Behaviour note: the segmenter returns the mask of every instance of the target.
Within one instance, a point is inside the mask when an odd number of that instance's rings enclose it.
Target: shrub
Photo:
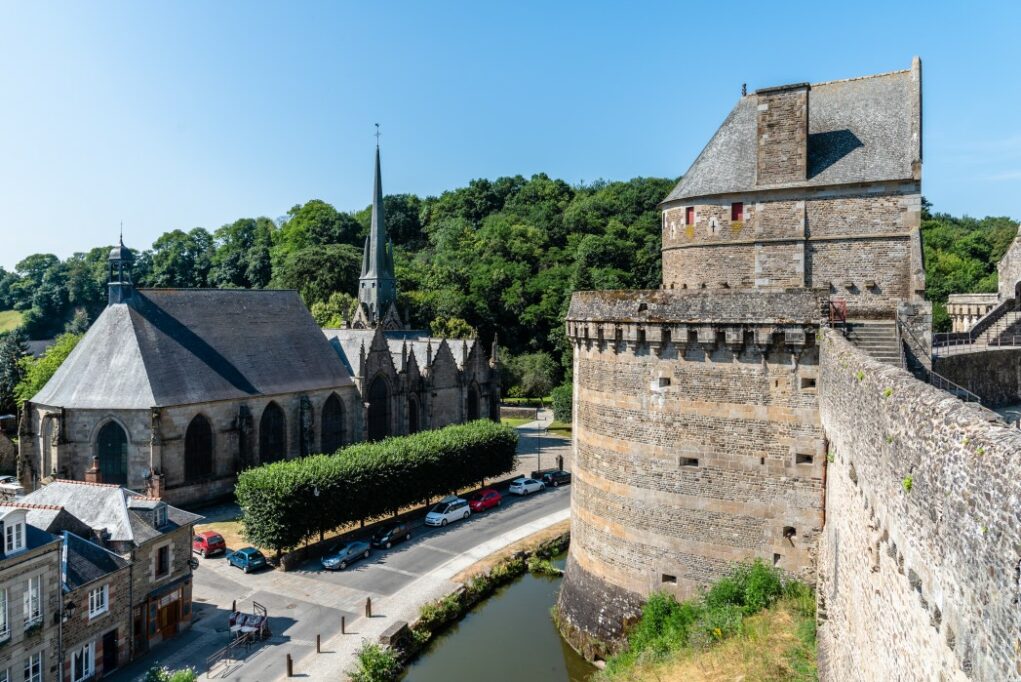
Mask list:
[[[186,668],[176,671],[172,671],[165,667],[154,666],[148,670],[144,678],[144,682],[195,682],[199,679],[197,673],[191,668]]]
[[[353,444],[334,455],[314,455],[301,459],[282,461],[246,470],[239,477],[235,494],[243,513],[242,521],[244,536],[255,545],[283,552],[320,533],[354,521],[390,515],[425,498],[444,495],[514,469],[517,434],[513,428],[485,420],[370,443]]]
[[[563,574],[562,570],[553,565],[551,561],[547,558],[543,558],[533,555],[528,559],[527,566],[529,572],[536,575],[555,576],[559,576]]]
[[[353,682],[390,682],[398,679],[401,669],[400,663],[392,650],[373,643],[365,642],[357,653],[358,665],[357,669],[349,676]]]
[[[553,389],[551,394],[554,419],[558,421],[570,423],[572,420],[572,408],[573,392],[571,384],[565,384]]]

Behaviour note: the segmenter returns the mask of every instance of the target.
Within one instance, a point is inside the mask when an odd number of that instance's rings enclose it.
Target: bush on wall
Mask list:
[[[393,514],[403,507],[479,483],[483,480],[513,470],[518,436],[513,428],[485,420],[370,443],[355,444],[330,455],[315,455],[301,459],[282,461],[246,470],[239,477],[236,489],[237,500],[242,510],[244,536],[254,544],[280,552],[295,547],[308,538],[352,522]]]

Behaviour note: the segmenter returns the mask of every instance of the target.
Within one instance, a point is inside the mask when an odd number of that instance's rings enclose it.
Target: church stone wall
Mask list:
[[[643,292],[610,292],[603,302],[594,294],[580,306],[577,297],[569,314],[568,333],[575,342],[575,429],[572,495],[572,542],[569,565],[558,606],[559,621],[573,644],[584,650],[592,640],[619,641],[623,625],[638,614],[642,600],[652,591],[664,590],[685,598],[723,574],[735,563],[755,556],[812,580],[814,572],[814,545],[822,524],[824,445],[816,402],[818,356],[812,324],[785,327],[772,324],[678,323],[657,306],[646,321],[606,314],[631,298],[638,310]],[[751,291],[718,296],[720,313],[733,318],[762,316],[767,298]],[[712,300],[704,294],[659,294],[655,301],[668,310],[672,295],[695,306]],[[820,303],[815,293],[801,290],[796,297],[811,316]],[[793,316],[799,305],[792,302],[789,311]]]
[[[986,411],[918,381],[903,371],[874,361],[831,330],[822,343],[819,388],[820,414],[830,445],[826,484],[827,516],[819,551],[819,638],[823,680],[1006,680],[1021,677],[1021,609],[1021,526],[1016,515],[1021,475],[1021,432],[1007,427]]]

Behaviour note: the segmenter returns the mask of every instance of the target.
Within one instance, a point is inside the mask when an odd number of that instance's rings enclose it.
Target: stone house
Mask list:
[[[118,660],[124,661],[125,651],[132,658],[142,655],[155,645],[173,637],[190,626],[192,610],[192,571],[190,563],[193,526],[201,517],[169,505],[161,500],[141,495],[115,485],[73,481],[57,480],[23,497],[24,503],[59,507],[89,528],[98,543],[128,563],[127,589],[122,585],[113,587],[120,595],[130,595],[130,626],[118,627],[116,638]],[[106,650],[115,640],[111,637],[99,649]]]
[[[929,356],[931,308],[924,300],[925,279],[921,247],[921,63],[916,58],[909,69],[849,80],[765,88],[743,95],[662,205],[663,283],[658,291],[576,292],[565,323],[574,349],[574,432],[571,547],[558,604],[558,622],[569,641],[591,658],[613,648],[649,593],[664,590],[685,599],[727,572],[737,562],[755,557],[814,583],[818,542],[823,532],[828,444],[819,413],[820,328],[832,318],[872,352],[900,363],[902,339],[918,335],[918,356]]]
[[[22,680],[32,682],[56,679],[58,662],[59,621],[61,610],[61,543],[59,539],[29,524],[26,517],[28,510],[3,504],[0,508],[0,601],[0,680]]]
[[[61,628],[63,679],[75,682],[102,677],[130,661],[131,647],[131,578],[130,563],[122,557],[71,532],[64,532],[62,536],[63,550],[63,585],[65,594]]]

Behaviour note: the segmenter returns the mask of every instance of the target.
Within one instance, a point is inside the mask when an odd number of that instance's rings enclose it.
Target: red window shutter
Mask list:
[[[695,221],[695,211],[694,207],[687,207],[685,214],[685,225],[693,225]]]
[[[735,202],[731,204],[731,220],[735,222],[739,222],[743,221],[743,202]]]

